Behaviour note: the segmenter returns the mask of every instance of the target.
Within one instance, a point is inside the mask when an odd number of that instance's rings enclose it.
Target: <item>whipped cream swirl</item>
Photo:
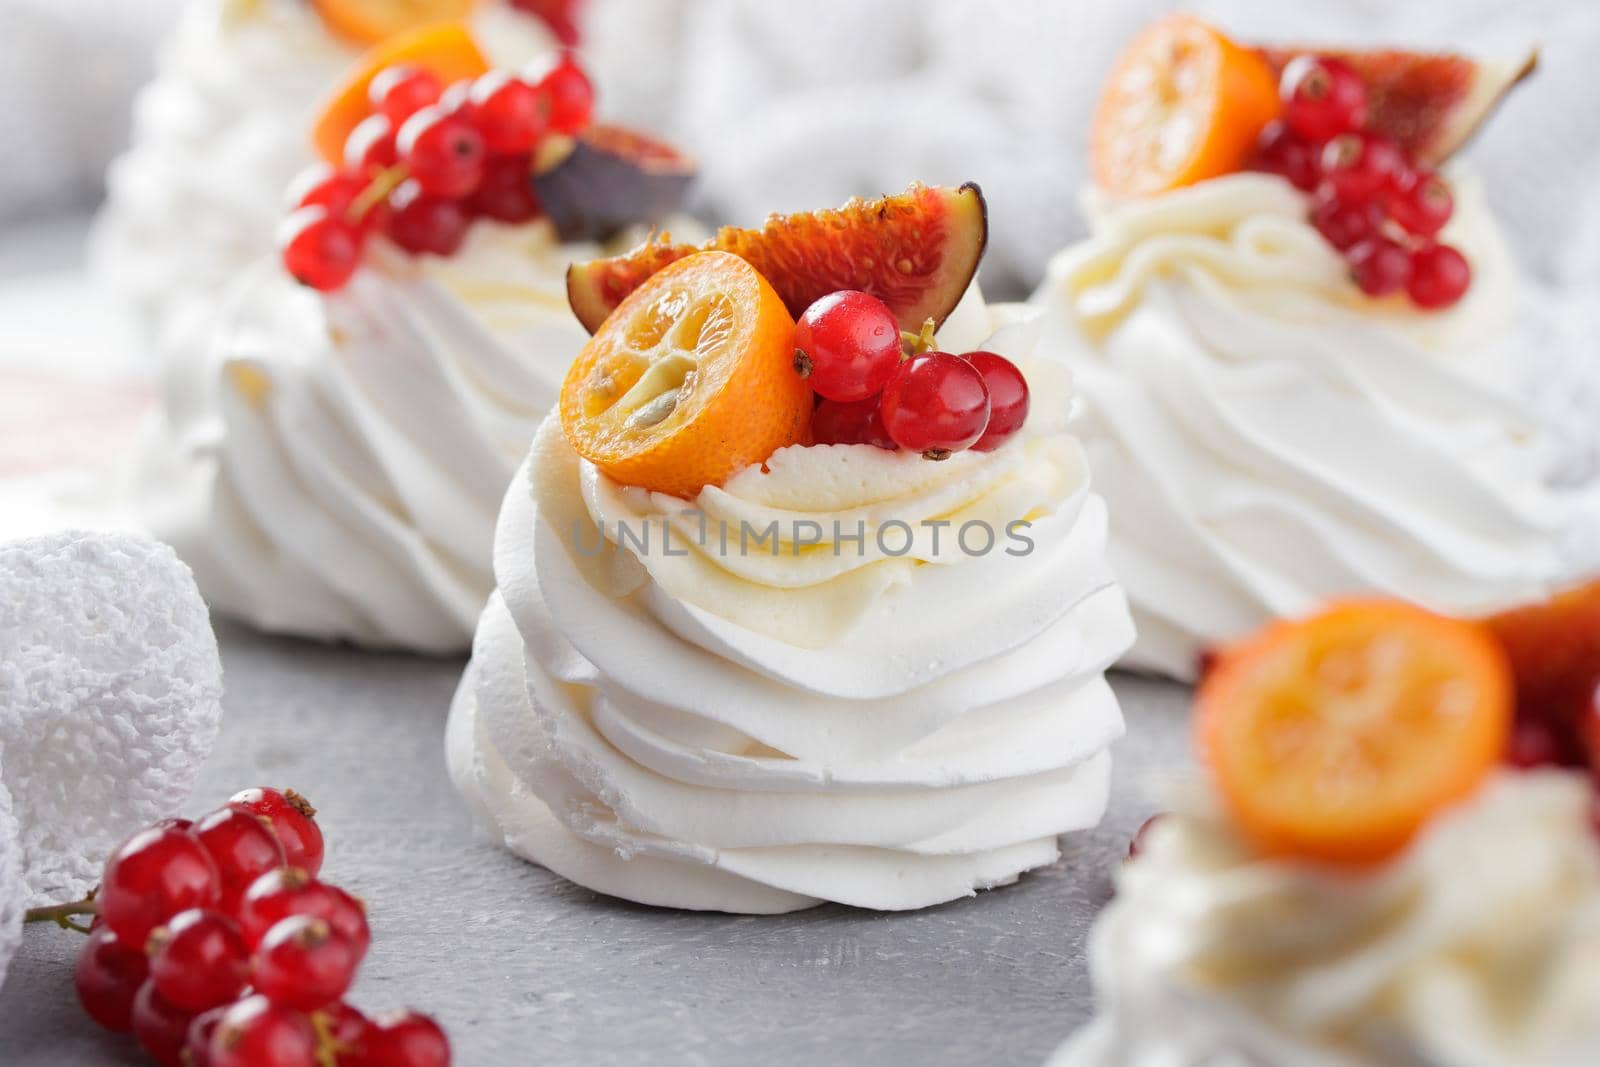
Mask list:
[[[320,104],[362,49],[331,34],[313,5],[305,0],[195,0],[186,5],[174,36],[163,49],[156,78],[135,100],[133,145],[109,171],[107,204],[98,222],[92,249],[95,269],[142,314],[158,352],[182,351],[204,343],[210,335],[216,306],[227,288],[255,260],[274,251],[274,229],[284,213],[284,189],[313,158],[309,132]],[[542,23],[494,0],[482,4],[473,22],[479,39],[496,63],[515,67],[555,46]]]
[[[1166,818],[1151,829],[1138,859],[1120,872],[1118,896],[1102,915],[1091,938],[1090,959],[1100,1003],[1100,1017],[1059,1053],[1055,1067],[1580,1067],[1600,1054],[1600,853],[1591,818],[1591,786],[1582,775],[1561,771],[1501,774],[1466,805],[1439,818],[1402,856],[1370,873],[1343,874],[1254,856],[1223,817],[1211,810]]]
[[[880,909],[916,909],[1003,884],[1058,858],[1057,835],[1096,824],[1107,801],[1111,743],[1123,731],[1120,710],[1102,672],[1133,640],[1126,604],[1104,563],[1105,506],[1090,489],[1082,452],[1064,426],[1069,400],[1064,368],[1025,359],[1037,412],[1024,433],[992,454],[965,453],[940,464],[859,445],[786,449],[691,502],[618,485],[572,453],[554,417],[543,426],[503,505],[494,554],[499,588],[484,615],[452,712],[448,747],[453,777],[483,822],[511,850],[589,888],[646,904],[747,913],[778,913],[829,901]],[[1032,549],[980,551],[979,527],[1026,518]],[[1030,323],[1004,328],[985,346],[1015,354],[1032,343]],[[780,531],[771,545],[738,544],[739,529]],[[821,547],[790,533],[809,521],[826,531]],[[936,546],[926,523],[949,520]],[[863,542],[834,540],[835,525]],[[973,522],[963,551],[958,530]]]
[[[1513,265],[1473,180],[1455,175],[1457,214],[1444,237],[1461,247],[1475,268],[1474,284],[1460,304],[1445,312],[1420,312],[1402,296],[1376,301],[1355,289],[1339,256],[1306,221],[1306,198],[1276,176],[1240,173],[1139,202],[1089,204],[1092,236],[1058,256],[1032,302],[1044,311],[1047,344],[1068,357],[1085,404],[1081,432],[1112,515],[1110,559],[1133,604],[1140,638],[1128,662],[1188,678],[1200,647],[1248,633],[1272,617],[1302,613],[1333,596],[1382,591],[1454,613],[1489,610],[1536,596],[1566,568],[1558,544],[1578,513],[1541,481],[1550,456],[1533,417],[1513,397],[1514,352],[1493,343],[1513,319]]]
[[[569,361],[588,338],[567,307],[564,280],[569,261],[603,254],[598,246],[560,242],[548,221],[516,226],[479,221],[456,256],[413,258],[377,241],[347,288],[326,296],[298,286],[268,260],[232,292],[209,343],[168,362],[163,412],[144,453],[137,489],[145,522],[189,563],[212,607],[273,631],[435,652],[464,650],[493,583],[490,555],[497,506],[543,415],[553,406]]]

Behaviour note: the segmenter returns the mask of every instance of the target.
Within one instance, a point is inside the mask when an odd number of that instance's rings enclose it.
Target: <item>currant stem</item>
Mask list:
[[[61,928],[74,930],[84,934],[91,933],[90,927],[73,921],[74,916],[98,915],[98,908],[92,894],[82,900],[64,904],[29,909],[25,912],[24,923],[46,922],[55,922]]]
[[[352,216],[351,221],[359,223],[375,206],[383,201],[409,177],[406,167],[402,164],[391,167],[376,174],[366,188],[350,205],[347,213]]]
[[[935,326],[934,320],[930,317],[925,319],[919,332],[901,331],[902,344],[909,349],[909,356],[920,355],[935,349],[937,344],[934,334]]]

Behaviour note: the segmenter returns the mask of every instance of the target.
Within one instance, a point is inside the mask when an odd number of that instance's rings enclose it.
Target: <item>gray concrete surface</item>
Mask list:
[[[1090,1005],[1082,951],[1088,923],[1110,892],[1109,877],[1131,836],[1187,761],[1181,688],[1141,678],[1118,677],[1131,732],[1120,746],[1114,809],[1100,830],[1065,841],[1062,863],[1009,888],[920,913],[887,916],[831,906],[782,918],[740,918],[657,911],[602,898],[494,849],[475,832],[447,780],[440,748],[446,709],[460,662],[376,655],[260,636],[225,625],[221,631],[229,692],[223,733],[191,805],[193,815],[252,783],[294,786],[318,804],[328,841],[326,875],[369,900],[376,939],[352,999],[366,1010],[412,1005],[440,1016],[454,1038],[458,1067],[596,1067],[600,1065],[878,1065],[1036,1064],[1087,1016]],[[144,1063],[131,1040],[98,1031],[76,1006],[69,973],[79,934],[32,928],[0,996],[0,1063],[8,1067],[84,1067]]]

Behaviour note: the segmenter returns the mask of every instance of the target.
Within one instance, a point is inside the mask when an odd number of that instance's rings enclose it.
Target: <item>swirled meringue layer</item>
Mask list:
[[[1101,1009],[1098,1019],[1063,1049],[1051,1067],[1398,1067],[1577,1067],[1594,1062],[1600,1046],[1600,854],[1590,818],[1592,786],[1579,774],[1545,771],[1503,774],[1466,805],[1440,818],[1402,857],[1370,873],[1344,875],[1255,857],[1222,817],[1210,810],[1165,818],[1148,833],[1138,858],[1119,873],[1119,891],[1092,933],[1090,958]]]
[[[1026,364],[1042,414],[1025,435],[993,453],[940,464],[855,445],[786,450],[691,502],[620,487],[573,454],[553,418],[542,427],[502,509],[494,553],[499,589],[484,616],[452,713],[449,748],[453,777],[480,817],[509,848],[585,886],[647,904],[737,912],[781,912],[828,901],[882,909],[915,909],[1006,883],[1058,857],[1057,835],[1097,823],[1106,804],[1111,742],[1122,733],[1121,714],[1102,672],[1133,640],[1125,602],[1102,560],[1106,509],[1090,490],[1081,452],[1062,426],[1069,401],[1060,368]],[[879,554],[874,530],[893,519],[912,526],[957,516],[1030,520],[1031,549],[968,554],[952,539],[935,548],[926,537],[903,554]],[[780,537],[772,549],[723,545],[716,532],[729,516],[758,528],[811,520],[829,532],[823,550]],[[831,550],[834,520],[853,530],[859,519],[866,544]],[[1011,352],[1029,327],[991,342]]]
[[[212,607],[273,631],[438,652],[464,650],[493,582],[490,556],[497,505],[542,416],[553,406],[566,366],[587,338],[567,307],[563,274],[569,261],[600,253],[594,246],[560,243],[548,223],[509,227],[480,221],[456,256],[410,258],[378,242],[346,289],[327,296],[299,287],[265,261],[233,291],[209,343],[168,365],[162,421],[152,430],[137,482],[147,524],[189,563]]]
[[[1306,220],[1306,198],[1276,177],[1241,173],[1138,202],[1091,205],[1091,238],[1059,255],[1032,301],[1044,311],[1046,344],[1068,358],[1085,404],[1081,432],[1112,515],[1110,561],[1129,592],[1141,636],[1129,662],[1187,678],[1201,647],[1249,632],[1271,617],[1301,613],[1332,596],[1377,591],[1458,613],[1488,610],[1536,596],[1566,568],[1558,545],[1577,512],[1542,483],[1549,455],[1534,418],[1516,402],[1507,349],[1494,343],[1513,319],[1513,265],[1473,180],[1457,176],[1457,215],[1446,234],[1472,261],[1476,278],[1465,300],[1447,312],[1420,312],[1402,296],[1378,302],[1357,291],[1337,254]]]

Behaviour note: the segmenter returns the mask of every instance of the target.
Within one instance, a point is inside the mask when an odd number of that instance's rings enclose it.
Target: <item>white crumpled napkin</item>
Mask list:
[[[212,747],[220,721],[222,685],[217,643],[191,574],[169,547],[141,536],[73,531],[0,544],[0,979],[17,941],[23,908],[79,899],[96,884],[104,858],[119,840],[176,811],[188,797],[199,768]]]

